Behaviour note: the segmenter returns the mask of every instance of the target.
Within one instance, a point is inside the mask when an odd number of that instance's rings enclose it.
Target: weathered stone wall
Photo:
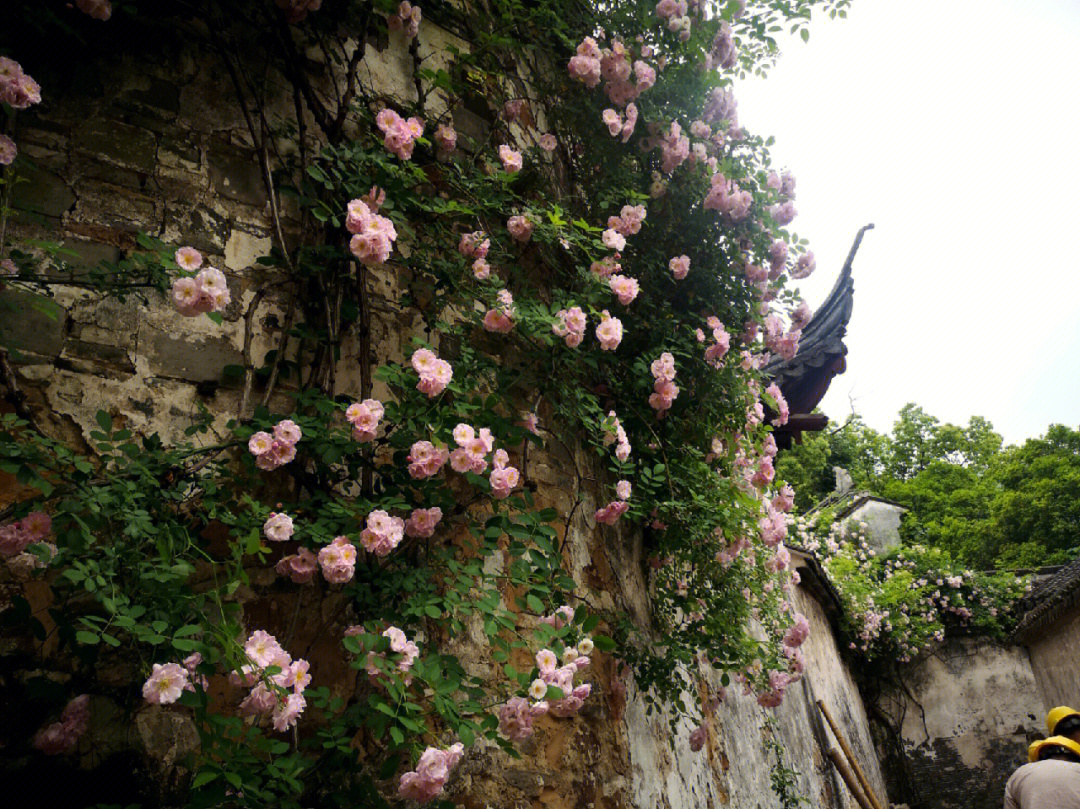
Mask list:
[[[674,756],[668,748],[667,716],[645,717],[642,703],[632,701],[626,711],[625,733],[629,741],[634,807],[730,807],[737,809],[778,806],[770,790],[771,760],[763,754],[764,712],[754,699],[733,687],[707,725],[709,732],[706,748],[697,757],[687,753],[684,740],[691,727],[684,727]],[[824,754],[829,746],[837,747],[815,704],[817,699],[825,702],[863,768],[876,794],[885,800],[885,786],[869,730],[865,707],[850,671],[843,662],[825,610],[815,598],[800,588],[795,597],[796,608],[808,617],[813,631],[804,648],[808,673],[802,682],[790,687],[783,703],[775,712],[787,765],[799,772],[798,789],[815,807],[858,807]],[[719,677],[711,674],[703,678],[712,694],[719,688]]]
[[[1080,701],[1080,668],[1077,664],[1077,652],[1080,647],[1080,606],[1075,606],[1058,618],[1038,636],[1027,641],[1027,646],[1035,679],[1038,685],[1038,693],[1046,710],[1059,705],[1075,706]]]
[[[903,669],[905,690],[888,693],[878,705],[901,730],[911,785],[916,793],[915,806],[931,809],[996,809],[1001,806],[1005,781],[1015,768],[1026,761],[1027,743],[1041,734],[1044,713],[1043,704],[1026,650],[1013,646],[1002,646],[983,639],[959,638],[948,640],[936,653]]]
[[[880,554],[899,545],[901,541],[899,531],[902,515],[907,510],[898,505],[871,497],[854,508],[842,521],[842,525],[853,523],[865,523],[867,527],[867,540],[869,545]]]
[[[17,201],[40,217],[23,217],[18,230],[24,236],[60,239],[86,264],[120,258],[141,231],[179,245],[191,243],[227,274],[234,299],[220,328],[204,318],[184,319],[162,300],[114,302],[62,287],[51,300],[11,290],[0,293],[0,339],[21,349],[20,378],[51,431],[87,437],[99,408],[137,432],[159,432],[167,442],[176,438],[204,404],[219,427],[236,413],[240,387],[223,379],[222,367],[241,363],[244,314],[263,278],[253,262],[270,247],[271,224],[264,187],[246,129],[220,65],[209,54],[186,51],[149,56],[128,54],[90,65],[66,87],[45,85],[46,101],[34,115],[20,119],[19,146],[40,167]],[[642,701],[613,687],[611,662],[600,656],[590,675],[596,690],[575,720],[541,719],[518,764],[482,743],[469,751],[448,791],[465,807],[694,809],[724,806],[743,809],[779,806],[769,786],[771,763],[763,748],[763,709],[733,688],[709,722],[708,746],[698,755],[689,752],[684,726],[672,751],[666,715],[647,716]],[[858,690],[837,649],[825,612],[811,596],[801,591],[796,602],[814,629],[806,647],[808,677],[791,689],[777,716],[788,765],[799,771],[799,787],[815,806],[847,809],[855,805],[822,753],[828,738],[813,703],[821,698],[830,706],[880,796],[885,792]],[[559,531],[567,536],[567,565],[576,580],[600,595],[601,607],[623,607],[646,622],[649,591],[640,547],[595,524],[589,456],[552,440],[546,452],[531,453],[523,475],[538,485],[538,503],[575,517]],[[337,639],[348,620],[310,590],[282,584],[269,569],[255,575],[246,613],[251,623],[284,634],[303,611],[293,648],[311,660],[315,681],[346,697],[355,686],[355,675],[342,660]],[[92,725],[74,762],[101,798],[127,802],[117,775],[87,776],[105,760],[111,773],[130,772],[139,750],[160,763],[176,759],[178,748],[152,750],[158,737],[180,743],[190,727],[168,735],[157,732],[170,712],[142,707],[132,725],[124,727],[125,706],[95,696]],[[419,329],[419,318],[395,305],[401,280],[383,271],[372,274],[374,362],[401,359],[401,344]],[[382,51],[372,49],[362,74],[374,93],[408,98],[412,95],[411,62],[399,38]],[[257,365],[280,333],[282,313],[271,295],[257,312],[253,357]],[[472,671],[494,670],[495,664],[472,651],[481,646],[479,627],[474,635],[451,642]],[[356,345],[345,345],[338,378],[342,392],[358,393]],[[421,56],[454,36],[428,21],[421,28]],[[720,678],[710,671],[692,685],[715,693]],[[16,768],[57,780],[29,759]],[[5,478],[0,487],[11,495],[14,485]]]

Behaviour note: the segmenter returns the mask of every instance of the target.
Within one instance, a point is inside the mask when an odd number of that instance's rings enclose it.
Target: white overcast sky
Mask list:
[[[756,134],[775,136],[774,164],[790,168],[797,178],[795,232],[811,241],[818,271],[800,287],[813,308],[827,295],[859,227],[873,221],[854,264],[855,305],[847,337],[848,371],[834,379],[821,408],[836,422],[847,416],[849,395],[870,426],[888,431],[903,403],[915,401],[941,420],[964,424],[972,414],[986,416],[1011,444],[1042,434],[1051,423],[1080,424],[1080,21],[1080,0],[854,0],[846,20],[814,19],[809,44],[788,40],[778,64],[766,80],[748,79],[736,85],[740,123]]]

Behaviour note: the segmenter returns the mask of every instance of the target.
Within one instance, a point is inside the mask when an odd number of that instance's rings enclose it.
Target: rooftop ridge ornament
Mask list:
[[[813,412],[825,395],[833,378],[846,370],[847,348],[843,341],[852,312],[854,285],[852,275],[853,263],[864,236],[875,225],[867,224],[858,231],[844,264],[832,289],[803,331],[800,352],[790,361],[777,357],[764,368],[764,373],[778,384],[789,406],[791,415],[787,424],[773,427],[778,447],[787,449],[793,441],[800,444],[802,432],[823,430],[828,422],[827,416]]]

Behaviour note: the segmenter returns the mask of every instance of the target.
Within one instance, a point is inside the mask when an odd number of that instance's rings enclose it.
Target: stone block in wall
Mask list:
[[[199,170],[201,166],[201,152],[198,146],[179,137],[167,136],[162,138],[158,152],[159,161],[160,165],[176,168],[180,168],[194,172]]]
[[[12,356],[17,361],[29,364],[52,361],[63,349],[68,314],[61,306],[45,296],[15,289],[8,289],[0,293],[0,344],[17,351],[21,356]]]
[[[201,205],[192,205],[186,202],[172,202],[166,201],[165,228],[162,238],[181,244],[190,245],[205,253],[222,253],[230,232],[229,222],[226,217],[209,207]]]
[[[127,350],[121,347],[105,345],[99,343],[73,339],[67,341],[58,362],[71,370],[82,373],[119,375],[118,374],[134,374],[135,367]]]
[[[124,188],[110,182],[106,182],[86,177],[76,185],[78,199],[73,212],[73,218],[80,222],[90,222],[107,228],[131,231],[154,232],[160,219],[155,198],[134,189]]]
[[[88,268],[97,266],[101,261],[116,262],[120,257],[120,251],[116,246],[79,239],[68,239],[64,245],[64,249],[76,254],[72,256],[66,256],[65,260],[69,266],[79,268]]]
[[[216,191],[224,197],[259,207],[266,203],[266,195],[262,175],[262,171],[257,158],[252,152],[221,144],[214,144],[207,152],[211,183]]]
[[[152,172],[155,164],[157,147],[155,135],[151,132],[141,128],[106,119],[89,119],[77,130],[73,143],[77,151],[91,156],[104,163],[131,169],[145,173]]]
[[[17,183],[12,190],[12,203],[13,207],[49,217],[58,218],[72,209],[77,201],[73,190],[61,177],[51,171],[40,166],[29,165],[20,168],[20,175],[26,182]]]
[[[223,366],[233,364],[242,364],[242,354],[226,337],[214,337],[203,340],[156,331],[150,331],[144,348],[148,361],[150,374],[194,382],[213,382],[221,380]]]

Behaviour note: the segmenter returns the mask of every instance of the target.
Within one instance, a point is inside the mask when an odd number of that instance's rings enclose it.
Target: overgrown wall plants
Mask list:
[[[26,699],[53,701],[40,726],[12,728],[9,749],[64,756],[75,748],[107,669],[110,693],[131,708],[148,701],[191,717],[200,737],[175,801],[194,806],[387,805],[407,799],[438,801],[458,762],[481,737],[513,756],[538,721],[572,722],[591,698],[590,670],[603,655],[616,661],[615,689],[632,677],[644,699],[696,717],[712,709],[684,672],[712,665],[774,708],[801,673],[806,622],[791,609],[786,534],[793,493],[774,479],[771,427],[788,417],[782,395],[759,371],[772,353],[793,357],[809,312],[786,287],[814,270],[814,257],[788,227],[795,215],[793,177],[771,169],[766,141],[739,126],[731,79],[772,62],[775,33],[805,31],[813,8],[843,15],[845,1],[740,3],[496,3],[464,9],[328,0],[193,4],[79,0],[75,5],[23,3],[3,44],[3,260],[5,289],[53,294],[68,288],[174,307],[176,317],[221,319],[242,304],[243,362],[221,370],[237,386],[237,412],[226,425],[207,411],[177,443],[130,430],[103,409],[87,446],[42,430],[17,377],[18,339],[0,357],[10,412],[2,418],[0,465],[28,494],[4,511],[0,547],[10,575],[50,590],[47,613],[16,595],[6,622],[68,653],[71,678],[63,688],[46,678],[20,680]],[[34,177],[33,161],[19,154],[19,118],[49,100],[47,42],[73,59],[179,39],[218,60],[246,126],[268,201],[273,241],[246,296],[196,248],[143,236],[121,261],[77,271],[58,240],[21,240],[11,194]],[[645,617],[602,607],[588,586],[567,574],[564,528],[575,515],[537,506],[528,455],[583,444],[594,453],[590,482],[603,499],[591,519],[610,544],[640,535],[648,552],[650,611]],[[243,611],[243,596],[272,564],[279,588],[312,588],[329,614],[354,621],[340,639],[340,656],[365,677],[362,689],[343,700],[291,646],[300,610],[273,635]],[[375,290],[393,290],[382,304],[416,315],[399,361],[372,363],[371,335]],[[379,97],[361,77],[372,48],[388,45],[409,56],[413,97]],[[452,18],[472,47],[449,46],[437,61],[416,47],[425,12]],[[478,670],[454,652],[462,636],[478,637],[499,668]],[[272,349],[256,357],[261,306],[281,313]],[[455,111],[476,110],[487,125],[468,138],[455,130]],[[356,367],[343,365],[345,346],[356,346]]]
[[[879,553],[868,542],[867,524],[858,521],[834,522],[831,510],[825,510],[808,519],[798,517],[793,532],[793,542],[819,555],[827,574],[841,595],[845,608],[842,624],[850,651],[878,668],[891,669],[897,663],[909,663],[944,643],[947,634],[976,634],[1003,642],[1017,622],[1015,608],[1018,600],[1030,590],[1030,576],[1010,572],[977,572],[955,563],[947,551],[918,544],[897,546]]]

